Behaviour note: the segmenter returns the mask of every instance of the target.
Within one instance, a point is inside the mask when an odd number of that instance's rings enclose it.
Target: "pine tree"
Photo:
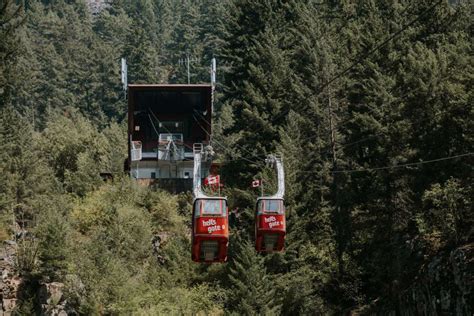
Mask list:
[[[171,82],[178,83],[187,83],[187,68],[186,59],[190,58],[190,83],[199,83],[202,79],[201,73],[203,68],[201,66],[203,54],[203,46],[200,40],[201,26],[199,22],[202,18],[199,5],[193,1],[183,1],[176,7],[179,13],[176,17],[178,21],[174,27],[170,43],[167,49],[171,52],[169,61],[175,64],[174,71],[170,78]],[[209,82],[207,75],[206,82]]]
[[[442,18],[442,12],[449,11],[443,3],[429,14],[419,15],[431,5],[420,3],[412,8],[407,2],[400,6],[389,4],[381,5],[371,2],[359,6],[359,24],[372,26],[364,28],[365,36],[351,34],[352,41],[367,51],[418,14],[420,18],[414,26],[407,27],[402,33],[355,67],[350,73],[348,107],[351,120],[346,125],[344,133],[348,144],[343,150],[353,169],[384,166],[451,155],[440,146],[429,141],[430,137],[436,137],[437,144],[444,137],[435,133],[447,103],[438,101],[437,92],[441,90],[437,83],[449,81],[435,79],[441,73],[446,55],[442,58],[439,49],[441,41],[433,46],[433,38],[439,38],[439,32],[450,33],[447,29],[449,18]],[[406,246],[414,236],[410,236],[414,222],[417,205],[420,206],[420,190],[425,189],[427,183],[442,175],[437,170],[441,165],[427,165],[413,170],[399,168],[376,172],[354,173],[347,179],[351,185],[345,187],[344,192],[352,206],[353,239],[349,249],[352,254],[360,254],[353,257],[371,277],[367,281],[371,288],[383,287],[392,303],[400,309],[400,282],[417,272],[417,265],[409,255],[410,251]],[[448,167],[450,174],[456,174],[458,164],[453,168]],[[379,293],[368,291],[367,295],[376,297]],[[394,21],[399,21],[398,27],[393,26]],[[368,240],[367,235],[375,237]],[[457,137],[448,137],[452,139],[461,139]]]
[[[128,69],[128,78],[130,83],[154,83],[159,82],[158,77],[158,58],[157,53],[151,40],[145,30],[141,28],[137,22],[134,22],[131,31],[127,40],[128,45],[125,49],[125,55],[127,59]]]
[[[291,80],[291,72],[289,66],[289,53],[292,42],[288,30],[293,21],[291,14],[292,7],[276,1],[264,1],[258,4],[251,1],[237,1],[232,8],[234,14],[227,19],[226,44],[223,50],[225,62],[231,66],[226,77],[225,101],[232,105],[234,113],[234,125],[225,133],[234,134],[238,138],[232,151],[248,159],[254,160],[253,156],[265,155],[274,151],[276,142],[278,138],[278,127],[283,123],[287,108],[294,106],[288,97]],[[251,176],[255,174],[258,166],[246,164],[247,172],[240,177],[236,177],[232,184],[241,183],[249,183]],[[229,164],[229,168],[244,170],[242,160],[233,164]]]
[[[42,213],[38,221],[38,225],[35,229],[39,243],[38,260],[39,258],[39,272],[44,279],[48,282],[62,281],[64,278],[67,271],[68,253],[69,227],[61,211],[61,205],[56,205],[48,203],[50,208]]]
[[[223,57],[223,51],[225,44],[225,39],[224,41],[226,31],[225,27],[227,15],[231,6],[230,1],[221,1],[217,2],[210,0],[203,0],[201,6],[201,19],[197,22],[201,25],[200,40],[203,44],[203,63],[200,64],[203,68],[201,81],[205,82],[209,82],[209,64],[213,57],[217,58],[218,67],[218,78],[217,82],[224,81],[225,75],[227,71]],[[204,61],[209,63],[207,65]]]
[[[10,100],[15,94],[14,88],[10,82],[15,72],[15,67],[19,56],[21,56],[21,50],[22,46],[20,40],[20,33],[24,19],[24,6],[21,4],[17,5],[14,0],[6,0],[1,2],[0,11],[0,107],[10,104]]]
[[[273,284],[266,272],[262,258],[259,257],[249,242],[241,238],[237,237],[233,242],[238,244],[229,270],[229,277],[232,293],[230,297],[229,308],[234,311],[240,314],[253,315],[276,313],[279,307],[276,300]]]
[[[62,55],[65,38],[63,31],[66,26],[66,21],[62,20],[58,14],[51,9],[51,7],[46,7],[40,3],[33,3],[30,8],[28,24],[29,26],[29,34],[34,53],[36,57],[39,73],[35,82],[35,88],[32,92],[35,99],[35,116],[40,128],[44,127],[43,123],[47,112],[56,109],[62,108],[66,105],[71,105],[73,97],[68,90],[66,67],[65,56]]]
[[[45,164],[44,159],[39,159],[34,144],[35,136],[32,130],[32,126],[23,118],[18,113],[12,106],[1,109],[0,116],[0,145],[2,149],[1,154],[0,171],[0,211],[5,212],[12,211],[18,221],[25,221],[26,224],[33,219],[35,199],[39,196],[45,195],[52,191],[53,185],[53,179],[51,179],[51,171]]]
[[[92,59],[95,63],[91,66],[95,84],[90,91],[91,97],[100,102],[102,110],[108,118],[112,118],[119,120],[125,116],[126,106],[125,92],[120,81],[120,59],[125,56],[124,51],[132,23],[132,19],[127,15],[123,9],[121,9],[112,14],[107,11],[103,11],[94,23],[94,31]]]

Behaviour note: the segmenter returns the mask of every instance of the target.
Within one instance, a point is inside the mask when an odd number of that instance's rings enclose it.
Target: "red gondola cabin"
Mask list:
[[[228,221],[227,200],[221,197],[210,198],[211,197],[199,198],[194,201],[193,212],[192,256],[192,260],[196,262],[204,262],[208,263],[217,262],[225,262],[227,259],[227,252],[229,237]]]
[[[257,200],[255,227],[256,245],[256,250],[259,252],[274,252],[283,250],[284,246],[286,231],[285,210],[283,202],[283,199],[275,198],[268,198],[262,197]]]

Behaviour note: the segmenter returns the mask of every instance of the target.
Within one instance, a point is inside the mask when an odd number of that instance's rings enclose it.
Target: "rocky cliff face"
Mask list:
[[[26,290],[27,286],[27,280],[19,275],[15,269],[16,253],[16,242],[11,240],[6,240],[0,247],[0,270],[1,274],[0,285],[0,316],[4,316],[15,315],[19,308],[23,299],[29,299],[28,294]],[[64,284],[53,281],[52,283],[42,283],[34,287],[38,290],[35,296],[38,299],[32,303],[37,306],[36,310],[40,315],[61,316],[66,316],[71,313],[66,312],[66,308],[67,302],[63,294]]]
[[[0,315],[3,316],[11,315],[17,304],[20,286],[23,280],[14,272],[14,264],[16,251],[15,250],[15,242],[7,240],[9,241],[4,241],[0,248],[0,269],[1,273],[0,286]]]
[[[440,252],[429,264],[425,265],[418,277],[413,281],[413,285],[402,294],[399,314],[404,316],[421,315],[473,315],[474,309],[474,243],[470,243],[449,251]],[[25,280],[15,272],[14,266],[15,258],[15,242],[6,240],[0,248],[0,269],[1,273],[0,286],[0,316],[13,315],[22,297],[22,290]],[[72,310],[68,309],[66,300],[63,294],[63,283],[39,283],[36,294],[37,300],[36,305],[41,315],[72,315],[77,314]],[[353,314],[378,314],[376,305],[369,308],[364,308],[353,311]],[[160,241],[167,236],[161,236],[154,247],[159,248]],[[386,311],[382,314],[397,315],[395,311]]]
[[[414,281],[412,286],[403,294],[402,299],[401,314],[406,316],[417,315],[473,315],[474,293],[473,287],[474,283],[474,242],[469,244],[459,247],[452,251],[439,253],[430,263],[425,266],[420,274]]]
[[[41,303],[41,315],[62,316],[66,316],[72,314],[67,312],[66,313],[66,308],[67,302],[64,297],[63,293],[64,285],[63,283],[55,282],[50,283],[45,283],[41,284],[38,295],[39,302]]]

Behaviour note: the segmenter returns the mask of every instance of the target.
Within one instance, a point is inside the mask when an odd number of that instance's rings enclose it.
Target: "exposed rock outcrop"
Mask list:
[[[39,289],[38,298],[41,304],[41,314],[51,316],[67,316],[66,307],[67,302],[64,297],[63,293],[64,285],[63,283],[55,282],[50,283],[43,283]]]
[[[170,236],[170,234],[166,232],[162,232],[153,236],[152,243],[153,252],[159,264],[164,264],[166,260],[166,258],[162,255],[162,251],[161,249],[162,247],[166,242]]]
[[[0,316],[5,316],[14,315],[16,310],[21,306],[22,294],[24,298],[25,282],[26,280],[18,274],[15,268],[16,254],[16,241],[8,240],[3,242],[0,248],[0,270],[1,274],[0,283]],[[63,294],[64,284],[56,282],[40,284],[38,290],[38,285],[34,285],[35,293],[37,289],[37,300],[35,303],[35,308],[41,315],[56,316],[66,316],[71,314],[66,311],[67,302]]]
[[[473,305],[474,303],[474,244],[472,243],[459,247],[450,252],[443,252],[439,254],[427,265],[424,268],[420,274],[414,281],[413,285],[403,294],[402,298],[401,315],[472,315],[474,311]]]
[[[22,280],[14,271],[14,266],[16,251],[16,242],[9,240],[3,242],[3,244],[0,249],[0,269],[1,273],[0,286],[0,316],[4,316],[11,315],[17,305],[20,287]]]

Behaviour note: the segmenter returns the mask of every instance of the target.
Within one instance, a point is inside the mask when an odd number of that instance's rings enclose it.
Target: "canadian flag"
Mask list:
[[[218,185],[220,182],[220,176],[218,175],[214,176],[207,176],[209,177],[205,178],[204,183],[206,185]]]
[[[262,180],[256,180],[252,181],[252,186],[253,188],[261,186]]]

